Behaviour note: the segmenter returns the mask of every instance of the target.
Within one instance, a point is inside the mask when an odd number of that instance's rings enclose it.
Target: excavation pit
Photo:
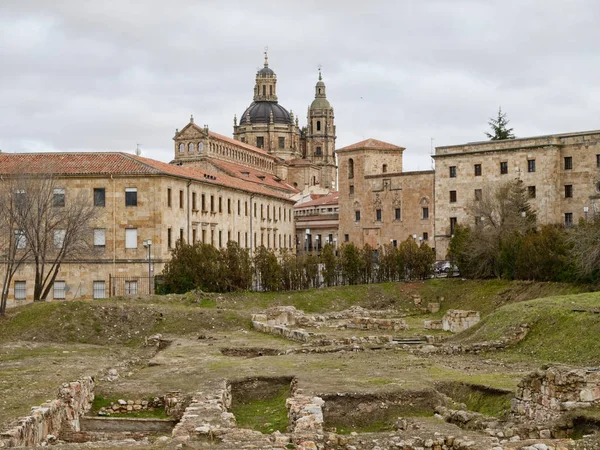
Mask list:
[[[247,428],[267,434],[277,431],[286,432],[289,426],[288,413],[286,406],[286,401],[293,393],[295,382],[294,377],[254,377],[238,380],[233,380],[229,382],[232,398],[230,411],[235,415],[237,428]]]
[[[514,395],[513,391],[499,389],[480,385],[461,382],[441,382],[436,384],[436,389],[450,398],[455,402],[466,406],[466,409],[488,416],[500,418],[504,417],[510,410],[510,402]]]
[[[323,407],[324,423],[324,429],[343,434],[354,432],[384,432],[396,429],[399,418],[432,416],[436,407],[442,403],[442,398],[436,391],[430,390],[423,391],[405,391],[389,393],[367,394],[360,394],[354,393],[321,395],[325,403]]]

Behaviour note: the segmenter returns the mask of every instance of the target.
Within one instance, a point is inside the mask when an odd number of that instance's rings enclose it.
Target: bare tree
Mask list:
[[[521,181],[515,180],[499,186],[482,191],[479,197],[468,205],[468,211],[473,221],[469,231],[459,247],[454,246],[452,259],[464,261],[467,266],[460,269],[471,276],[481,278],[493,276],[500,277],[506,268],[507,258],[509,266],[512,262],[510,254],[511,244],[517,238],[535,229],[536,223],[536,213],[530,206],[527,193]]]
[[[571,254],[575,263],[578,275],[584,279],[598,279],[600,272],[600,215],[594,213],[589,220],[582,220],[577,226],[572,228],[567,235],[567,241],[571,246]]]
[[[2,262],[5,269],[3,277],[2,291],[0,299],[0,315],[4,315],[6,310],[9,288],[15,274],[30,254],[30,247],[26,247],[26,240],[22,230],[19,228],[17,220],[18,215],[17,211],[23,199],[22,195],[23,193],[14,179],[3,179],[0,183],[0,235],[3,241],[1,245],[2,257]]]
[[[68,195],[64,187],[58,185],[56,179],[50,176],[20,176],[12,179],[10,183],[10,190],[19,194],[14,196],[16,200],[11,222],[14,229],[18,231],[26,246],[26,262],[35,266],[34,293],[34,301],[46,300],[63,262],[88,256],[93,250],[93,234],[89,224],[96,215],[90,197],[81,192],[77,195]]]

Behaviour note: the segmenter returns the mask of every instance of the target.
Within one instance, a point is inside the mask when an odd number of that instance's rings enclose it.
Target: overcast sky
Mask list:
[[[208,124],[212,130],[231,137],[234,113],[239,117],[252,100],[255,72],[262,65],[264,47],[268,45],[270,66],[278,76],[279,103],[300,116],[300,125],[306,124],[306,110],[313,98],[318,64],[322,66],[328,97],[335,110],[338,148],[371,137],[405,147],[405,170],[430,169],[431,137],[438,146],[483,140],[488,120],[502,105],[517,137],[596,129],[600,128],[600,0],[485,0],[253,1],[0,0],[0,149],[7,152],[42,151],[111,150],[133,152],[139,141],[143,156],[169,161],[173,156],[173,131],[186,125],[192,112],[197,124]]]

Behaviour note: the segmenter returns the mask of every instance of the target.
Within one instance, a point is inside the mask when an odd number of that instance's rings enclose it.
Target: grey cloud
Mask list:
[[[187,123],[190,113],[219,133],[231,136],[234,113],[239,116],[251,101],[255,70],[262,65],[262,48],[268,44],[271,67],[277,72],[279,103],[295,112],[304,124],[307,107],[313,99],[317,64],[322,64],[328,95],[335,109],[339,148],[370,136],[406,147],[405,168],[429,169],[431,137],[438,146],[483,139],[488,119],[501,103],[519,136],[598,128],[600,90],[597,86],[600,58],[598,51],[600,4],[594,0],[509,0],[499,3],[491,0],[317,1],[298,2],[234,1],[144,1],[62,2],[4,0],[0,6],[0,146],[4,151],[93,150],[133,150],[140,141],[145,155],[164,160],[172,158],[172,134]]]

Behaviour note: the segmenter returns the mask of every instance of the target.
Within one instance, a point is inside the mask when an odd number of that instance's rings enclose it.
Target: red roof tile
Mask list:
[[[289,193],[282,192],[253,182],[244,180],[227,175],[208,172],[195,167],[174,165],[139,156],[122,153],[95,153],[0,153],[0,174],[8,175],[27,174],[35,175],[40,174],[51,174],[60,176],[69,175],[168,175],[190,179],[210,184],[218,185],[284,199],[288,199]]]
[[[273,174],[261,171],[253,168],[214,158],[206,158],[209,163],[222,170],[233,177],[242,179],[244,181],[261,184],[276,189],[294,193],[299,191],[287,183],[281,180]]]
[[[323,206],[334,205],[339,205],[339,192],[336,191],[329,194],[307,202],[295,205],[295,208],[298,209],[309,207]]]
[[[364,149],[385,150],[405,150],[405,148],[381,141],[374,139],[370,138],[363,141],[341,148],[336,150],[336,152],[340,152],[354,150]]]

